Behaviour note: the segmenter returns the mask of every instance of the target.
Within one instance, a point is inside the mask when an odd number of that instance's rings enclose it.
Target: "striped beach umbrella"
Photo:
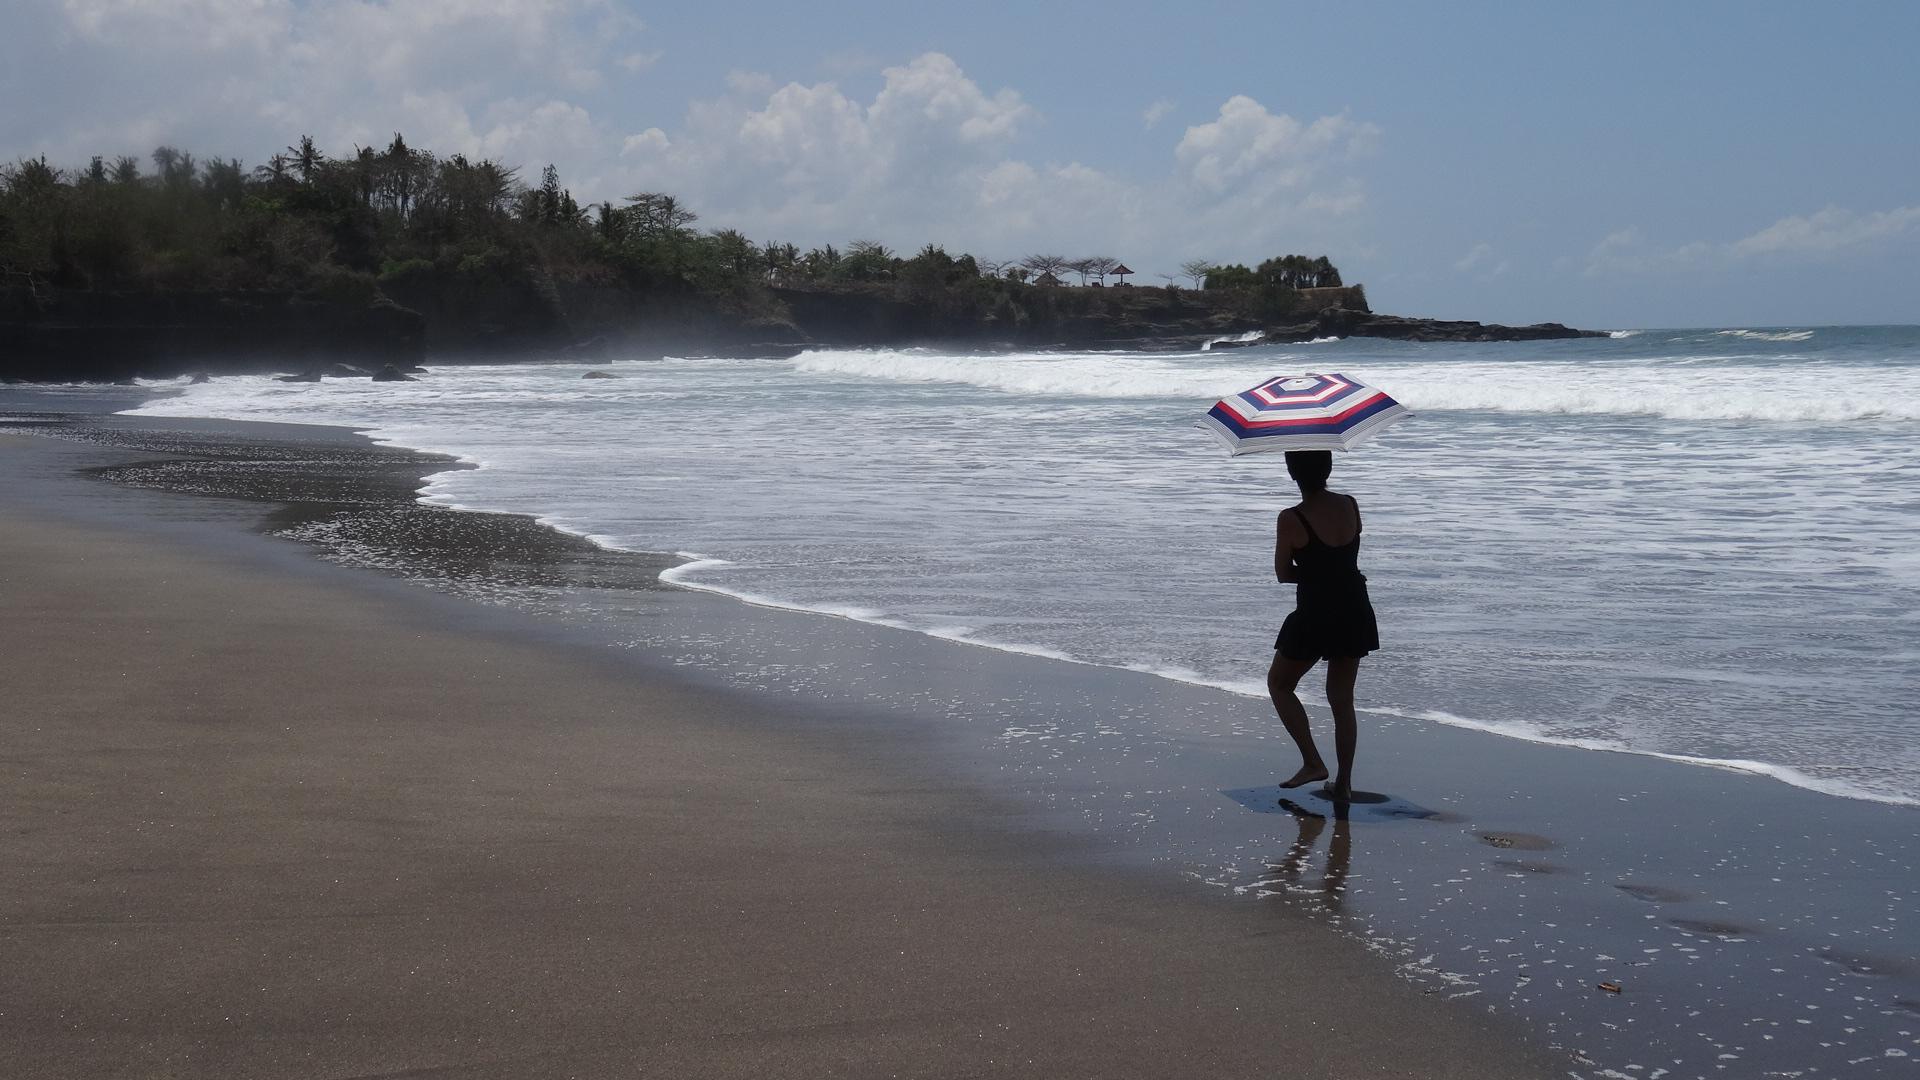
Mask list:
[[[1289,450],[1348,450],[1410,412],[1382,391],[1339,373],[1275,377],[1246,391],[1226,397],[1210,409],[1203,422],[1227,443],[1232,455]]]

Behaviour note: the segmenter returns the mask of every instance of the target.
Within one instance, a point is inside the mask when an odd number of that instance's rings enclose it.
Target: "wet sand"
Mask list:
[[[140,455],[0,432],[0,654],[8,657],[0,818],[0,1074],[11,1077],[732,1076],[1199,1076],[1242,1071],[1295,1076],[1564,1076],[1568,1066],[1506,1021],[1422,991],[1382,959],[1309,917],[1094,864],[1070,837],[913,750],[869,745],[874,720],[787,697],[731,689],[544,633],[535,618],[315,560],[302,547],[255,535],[259,505],[156,494],[70,475]]]

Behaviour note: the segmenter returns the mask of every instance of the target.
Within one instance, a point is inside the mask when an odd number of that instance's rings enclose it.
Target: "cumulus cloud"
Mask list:
[[[16,83],[57,87],[0,120],[0,152],[80,160],[93,153],[144,153],[160,141],[174,142],[203,154],[238,154],[257,160],[303,133],[335,152],[385,139],[402,130],[412,143],[448,152],[501,156],[521,165],[567,150],[563,165],[584,166],[595,141],[618,143],[617,134],[599,130],[578,98],[643,70],[661,54],[640,47],[644,27],[610,0],[102,0],[20,0],[19,36],[0,48],[0,64]]]
[[[732,72],[714,97],[665,99],[647,73],[674,43],[658,41],[615,0],[16,0],[0,45],[0,92],[18,107],[0,111],[0,159],[43,153],[67,164],[172,143],[203,156],[243,156],[252,165],[305,133],[335,154],[404,134],[414,146],[495,159],[532,171],[550,161],[582,201],[613,200],[644,189],[676,193],[712,227],[735,226],[760,239],[812,244],[866,236],[905,248],[929,241],[1001,258],[1040,249],[1110,253],[1151,274],[1193,257],[1253,261],[1283,250],[1348,250],[1368,195],[1350,164],[1379,134],[1372,125],[1341,115],[1298,119],[1249,96],[1232,96],[1201,124],[1167,132],[1172,102],[1155,102],[1140,118],[1163,132],[1157,161],[1128,174],[1046,153],[1041,112],[1016,88],[982,86],[950,55],[930,51],[883,68],[851,55],[834,62],[879,72],[878,88],[855,93],[832,81],[790,81],[755,72]]]
[[[1219,193],[1243,186],[1252,178],[1268,188],[1298,186],[1329,160],[1347,157],[1369,148],[1379,132],[1373,125],[1354,122],[1343,114],[1324,117],[1305,124],[1286,114],[1273,114],[1257,100],[1238,94],[1222,105],[1215,120],[1188,128],[1173,154],[1185,177],[1198,189]]]
[[[1170,100],[1163,98],[1155,101],[1143,110],[1141,118],[1144,127],[1150,130],[1175,109],[1175,103]]]
[[[1337,171],[1378,137],[1377,128],[1340,115],[1303,122],[1244,96],[1229,99],[1215,119],[1188,129],[1169,147],[1162,174],[1126,178],[1080,162],[1041,162],[1021,153],[1023,137],[1043,123],[1036,110],[1014,89],[982,89],[950,56],[930,52],[882,72],[883,85],[870,101],[856,100],[832,82],[779,85],[755,76],[735,76],[723,98],[694,103],[678,131],[650,128],[626,138],[622,156],[629,188],[688,192],[707,220],[805,244],[864,234],[903,243],[936,242],[989,255],[1013,255],[1040,248],[1109,250],[1133,263],[1170,266],[1196,255],[1218,258],[1263,258],[1275,242],[1308,242],[1365,209],[1365,195],[1357,180]]]

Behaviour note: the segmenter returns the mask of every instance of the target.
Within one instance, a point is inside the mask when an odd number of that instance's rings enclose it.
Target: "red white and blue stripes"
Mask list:
[[[1234,456],[1265,451],[1308,450],[1348,450],[1384,427],[1410,414],[1405,408],[1382,391],[1341,374],[1309,374],[1301,376],[1278,376],[1247,391],[1224,398],[1207,413],[1205,424],[1224,440]]]

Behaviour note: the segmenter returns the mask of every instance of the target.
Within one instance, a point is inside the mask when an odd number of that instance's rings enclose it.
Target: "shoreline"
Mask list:
[[[1139,672],[1201,689],[1216,690],[1265,703],[1265,687],[1253,679],[1237,682],[1211,679],[1153,663],[1111,663],[1083,658],[1043,644],[982,639],[971,627],[952,634],[916,626],[883,614],[868,614],[854,605],[814,606],[733,588],[685,579],[706,566],[729,565],[729,560],[686,551],[653,551],[618,544],[613,538],[569,526],[548,517],[437,498],[431,491],[434,479],[443,472],[486,468],[485,463],[449,449],[414,446],[364,428],[348,428],[376,445],[400,452],[447,459],[449,467],[422,474],[418,488],[420,502],[447,509],[528,519],[539,526],[586,541],[607,552],[652,560],[679,559],[659,572],[659,580],[676,587],[716,595],[753,607],[849,620],[981,648],[1116,671]],[[1635,756],[1695,767],[1725,770],[1758,777],[1822,795],[1898,807],[1920,807],[1920,798],[1882,794],[1835,779],[1813,776],[1791,766],[1765,761],[1643,749],[1612,740],[1560,737],[1433,709],[1359,706],[1358,711],[1377,720],[1389,718],[1439,724],[1521,742],[1593,752]],[[165,421],[177,418],[158,416],[149,419]]]
[[[677,1075],[1210,1075],[1286,1061],[1301,1076],[1538,1076],[1564,1067],[1508,1023],[1425,997],[1381,962],[1306,919],[1087,865],[1070,837],[1047,832],[903,746],[869,746],[872,719],[663,674],[675,666],[546,634],[528,617],[325,562],[250,531],[261,502],[180,496],[73,476],[73,469],[162,464],[171,457],[13,432],[0,432],[9,513],[0,523],[0,582],[10,615],[0,635],[19,667],[10,687],[6,854],[16,870],[0,893],[7,1075],[307,1077],[432,1072],[475,1077]],[[1321,971],[1309,992],[1282,959]]]
[[[1672,808],[1702,804],[1695,828],[1726,841],[1731,821],[1760,830],[1775,863],[1829,883],[1817,899],[1869,928],[1881,925],[1873,900],[1830,896],[1833,887],[1885,881],[1855,840],[1913,867],[1910,819],[1878,803],[1851,809],[1819,805],[1832,800],[1754,777],[1682,775],[1705,771],[1644,759],[1594,763],[1590,751],[1557,751],[1532,743],[1488,747],[1485,733],[1398,721],[1369,726],[1367,753],[1387,790],[1411,793],[1356,809],[1349,840],[1322,841],[1309,799],[1304,816],[1278,813],[1271,792],[1246,786],[1246,753],[1272,755],[1278,748],[1251,727],[1218,726],[1219,698],[1160,677],[1096,667],[1076,672],[1018,653],[958,658],[950,643],[862,623],[821,630],[816,616],[748,609],[732,600],[701,603],[671,591],[705,636],[729,641],[686,651],[669,629],[627,647],[665,653],[667,666],[714,685],[804,697],[829,709],[879,710],[887,734],[1012,797],[1049,836],[1082,836],[1091,864],[1166,879],[1170,873],[1227,895],[1307,910],[1373,950],[1397,958],[1404,974],[1431,992],[1481,998],[1544,1027],[1552,1040],[1615,1068],[1626,1061],[1593,1024],[1629,1031],[1686,1000],[1684,986],[1632,971],[1631,1001],[1582,1015],[1596,993],[1578,980],[1555,996],[1512,967],[1490,969],[1490,942],[1533,939],[1534,963],[1565,965],[1588,944],[1541,930],[1512,881],[1553,910],[1587,913],[1600,962],[1586,961],[1603,978],[1624,934],[1654,933],[1639,947],[1709,955],[1718,988],[1768,980],[1751,944],[1784,931],[1797,877],[1768,897],[1727,896],[1724,880],[1670,882],[1700,876],[1697,845],[1686,835],[1647,835],[1645,850],[1623,849],[1620,836],[1670,826]],[[1337,888],[1311,887],[1243,853],[1249,835],[1271,835],[1270,855],[1280,855],[1297,823],[1293,846],[1360,845],[1358,862],[1343,854]],[[1811,994],[1837,966],[1875,990],[1881,1017],[1899,1024],[1909,977],[1863,974],[1817,951],[1783,982]],[[1153,741],[1102,730],[1099,712],[1139,707],[1192,712],[1188,735]],[[964,684],[985,674],[1020,700],[1002,714],[1021,721],[1000,731],[947,731],[982,707]],[[912,683],[913,693],[848,685],[846,675],[878,659],[897,671],[859,679]],[[1421,962],[1421,953],[1447,941],[1467,943],[1471,964]],[[1726,1001],[1728,1023],[1740,1009],[1763,1016],[1776,986],[1755,985],[1752,1001]],[[1394,909],[1409,880],[1429,895],[1411,920]],[[1491,875],[1463,884],[1458,861],[1478,850]],[[1851,948],[1853,966],[1896,968],[1871,949]],[[1822,828],[1851,839],[1851,856],[1819,846]],[[1805,833],[1783,855],[1769,822]],[[1255,815],[1225,816],[1208,798],[1224,797]],[[1635,796],[1627,806],[1599,810],[1621,790]],[[1460,772],[1433,784],[1436,761]],[[805,667],[820,677],[766,676]],[[1523,789],[1485,790],[1530,775]],[[1131,818],[1144,805],[1151,811],[1144,826]],[[1901,827],[1905,842],[1884,844]]]

